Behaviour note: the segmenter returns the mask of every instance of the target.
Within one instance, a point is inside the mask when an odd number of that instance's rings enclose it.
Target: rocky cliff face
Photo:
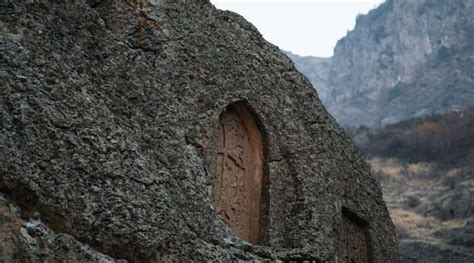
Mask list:
[[[21,209],[13,202],[7,199],[4,195],[0,195],[0,262],[105,262],[116,262],[114,259],[96,251],[89,246],[78,241],[70,235],[63,233],[56,233],[48,227],[44,225],[39,214],[34,214],[29,218],[25,219],[21,217]]]
[[[192,261],[321,261],[343,256],[353,235],[348,235],[347,229],[356,229],[361,238],[371,237],[362,248],[374,262],[395,262],[398,255],[394,228],[382,198],[380,187],[349,138],[322,106],[310,84],[294,67],[290,60],[275,47],[265,41],[254,27],[236,14],[217,10],[206,0],[153,1],[157,6],[145,1],[43,0],[39,1],[2,1],[0,8],[0,180],[0,256],[9,259],[53,262],[64,258],[79,261],[124,259],[131,262]],[[240,240],[217,214],[213,201],[216,172],[219,119],[235,102],[245,106],[263,138],[262,171],[261,241],[256,246]],[[230,148],[229,168],[245,170],[240,164],[238,148]]]
[[[367,15],[359,16],[354,30],[338,42],[335,48],[329,71],[320,71],[318,79],[328,79],[324,84],[315,81],[315,86],[328,109],[342,125],[365,125],[375,127],[416,116],[462,108],[474,104],[474,40],[474,3],[469,0],[450,1],[438,0],[389,0]]]

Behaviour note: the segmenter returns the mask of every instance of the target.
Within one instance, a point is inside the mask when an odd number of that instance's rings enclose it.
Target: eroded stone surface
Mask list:
[[[0,193],[0,262],[60,262],[64,263],[71,262],[100,262],[104,263],[111,262],[119,262],[119,261],[103,254],[93,250],[89,246],[82,244],[69,235],[55,233],[41,222],[40,217],[33,219],[25,220],[21,218],[21,209]]]
[[[134,1],[19,1],[1,6],[0,101],[0,190],[14,200],[28,219],[36,210],[40,213],[42,222],[57,233],[64,233],[110,256],[140,262],[163,260],[199,261],[274,260],[328,260],[334,258],[336,247],[335,226],[340,223],[343,206],[368,222],[375,262],[395,262],[397,257],[396,237],[379,186],[350,140],[323,107],[307,79],[297,72],[289,59],[274,46],[265,41],[254,27],[236,14],[215,9],[208,1],[162,1],[159,7],[138,4]],[[265,147],[263,193],[261,220],[263,246],[254,246],[238,238],[217,214],[213,202],[212,186],[215,176],[218,123],[223,109],[237,101],[244,101],[258,120]]]

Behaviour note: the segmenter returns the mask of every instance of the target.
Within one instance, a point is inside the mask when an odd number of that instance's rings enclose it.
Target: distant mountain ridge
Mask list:
[[[324,104],[339,122],[345,126],[354,126],[365,125],[371,127],[378,127],[412,117],[465,108],[474,105],[474,1],[470,0],[447,1],[443,0],[389,0],[367,14],[359,16],[355,27],[347,36],[338,41],[332,58],[324,59],[298,56],[290,54],[296,65],[311,80]]]

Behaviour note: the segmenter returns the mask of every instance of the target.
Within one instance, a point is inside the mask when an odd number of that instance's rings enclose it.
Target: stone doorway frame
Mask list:
[[[259,178],[259,192],[256,200],[258,204],[253,208],[253,212],[257,215],[249,215],[255,218],[255,225],[251,226],[252,235],[247,237],[242,237],[235,233],[236,236],[254,245],[265,245],[267,242],[267,234],[269,217],[268,213],[269,207],[269,180],[267,162],[268,147],[267,146],[267,135],[264,126],[256,113],[252,108],[247,101],[240,100],[229,104],[220,112],[218,120],[218,125],[222,125],[221,120],[223,114],[230,111],[238,116],[246,130],[253,152],[257,154],[257,158],[259,162],[259,171],[254,172]],[[215,203],[216,191],[217,172],[214,172],[211,179],[212,189],[212,199],[217,213],[219,209]],[[218,152],[218,128],[215,132],[216,143],[215,144],[214,159],[212,162],[213,168],[218,166],[218,154],[223,154]]]

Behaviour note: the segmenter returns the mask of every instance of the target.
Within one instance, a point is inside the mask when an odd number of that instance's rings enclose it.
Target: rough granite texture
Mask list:
[[[0,190],[18,209],[20,220],[27,221],[38,211],[43,225],[54,236],[66,235],[70,243],[63,242],[73,258],[97,255],[136,262],[187,260],[203,261],[230,260],[333,260],[335,248],[335,232],[341,221],[343,207],[368,223],[374,262],[397,262],[398,254],[394,228],[382,198],[380,187],[348,137],[324,109],[307,79],[297,72],[291,61],[274,46],[265,41],[257,30],[239,15],[215,9],[207,0],[185,1],[158,1],[158,7],[131,1],[0,1]],[[218,118],[226,106],[237,101],[245,101],[253,112],[264,135],[265,152],[264,223],[264,245],[253,246],[236,238],[221,219],[216,216],[212,203],[212,183]],[[55,249],[48,249],[45,261],[52,261],[60,255]],[[16,255],[1,250],[4,258]]]
[[[22,219],[20,209],[12,202],[0,194],[0,262],[4,263],[15,262],[64,262],[117,262],[112,258],[97,252],[86,245],[82,244],[69,235],[60,233],[59,235],[55,233],[41,222],[41,219],[30,219],[26,221]]]

